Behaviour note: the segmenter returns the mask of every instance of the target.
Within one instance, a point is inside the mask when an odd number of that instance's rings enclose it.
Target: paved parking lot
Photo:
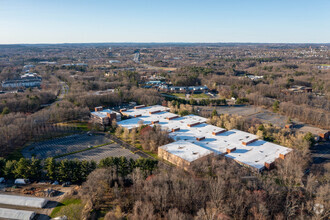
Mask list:
[[[134,154],[130,151],[121,147],[119,144],[115,143],[112,144],[100,147],[86,151],[70,155],[63,157],[57,159],[60,160],[66,159],[73,160],[71,159],[85,160],[93,160],[97,162],[98,162],[102,159],[108,157],[119,157],[123,156],[127,158],[128,159],[132,158],[133,159],[138,159],[139,157],[138,155]]]
[[[111,142],[111,140],[107,138],[103,135],[94,135],[90,136],[86,134],[76,134],[64,137],[54,139],[31,144],[22,150],[22,153],[25,158],[35,157],[39,159],[44,159],[48,157],[53,157],[86,149],[90,146],[95,146]],[[82,152],[59,158],[64,160],[64,158],[71,159],[81,159],[94,160],[98,161],[103,158],[111,156],[118,157],[122,156],[126,156],[129,158],[138,158],[138,156],[133,154],[128,150],[122,148],[117,144],[112,144]]]

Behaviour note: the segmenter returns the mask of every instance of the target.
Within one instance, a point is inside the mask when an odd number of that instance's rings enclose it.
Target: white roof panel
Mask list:
[[[101,111],[92,112],[90,113],[98,117],[102,118],[107,117],[107,113],[111,113],[109,114],[113,113],[120,114],[120,113],[113,111],[109,109],[105,109]]]
[[[189,142],[183,141],[178,141],[160,147],[160,148],[189,162],[191,162],[207,155],[209,155],[213,153],[213,152],[197,145]]]
[[[0,194],[0,204],[12,205],[21,206],[31,207],[42,208],[47,204],[48,200],[47,200],[43,198],[32,197],[20,196],[10,195]]]
[[[31,211],[18,210],[12,209],[0,208],[0,218],[3,219],[11,219],[26,220],[30,220],[34,218],[35,214],[35,212]]]
[[[189,115],[181,117],[175,114],[163,111],[152,114],[148,112],[164,108],[161,106],[151,106],[143,108],[127,110],[133,114],[140,114],[143,116],[118,122],[118,125],[128,128],[138,127],[138,122],[142,120],[144,124],[150,125],[153,122],[157,121],[164,131],[165,130],[171,133],[169,135],[177,142],[189,142],[192,144],[213,152],[216,154],[223,154],[227,152],[228,149],[233,151],[225,156],[240,162],[259,169],[263,168],[265,162],[272,162],[279,157],[279,154],[286,154],[291,151],[291,149],[278,145],[264,141],[258,140],[257,136],[253,134],[235,129],[227,131],[225,129],[205,123],[208,119],[194,115]],[[195,138],[201,138],[205,136],[205,139],[199,141]],[[170,120],[166,119],[169,117],[173,119]],[[173,129],[177,131],[172,132]],[[214,132],[217,135],[213,135]]]

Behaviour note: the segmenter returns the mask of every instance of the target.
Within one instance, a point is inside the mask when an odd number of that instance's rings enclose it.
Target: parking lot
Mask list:
[[[107,145],[79,153],[73,154],[59,158],[57,159],[59,160],[68,159],[73,160],[71,159],[86,160],[93,160],[97,162],[98,162],[102,159],[108,157],[119,157],[123,156],[127,158],[128,159],[132,158],[133,159],[138,159],[139,157],[138,155],[134,154],[128,150],[123,148],[118,144],[116,143],[112,143],[114,144]]]
[[[82,134],[76,134],[64,137],[54,139],[31,144],[22,150],[22,153],[25,158],[30,158],[35,157],[39,159],[44,159],[48,157],[53,157],[66,154],[88,149],[91,146],[96,146],[112,142],[112,141],[103,135],[89,135],[86,133]],[[61,159],[66,159],[93,160],[98,161],[103,158],[112,156],[117,157],[124,156],[130,158],[136,159],[139,157],[128,150],[123,148],[119,145],[115,143],[95,148],[85,151],[58,158]]]

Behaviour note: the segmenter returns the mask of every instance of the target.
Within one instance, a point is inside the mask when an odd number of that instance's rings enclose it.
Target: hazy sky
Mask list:
[[[259,42],[330,43],[330,0],[0,0],[0,44],[25,43],[64,43],[87,42]]]

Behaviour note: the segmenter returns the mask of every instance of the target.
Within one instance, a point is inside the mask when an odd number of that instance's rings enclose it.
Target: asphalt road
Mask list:
[[[62,101],[66,94],[68,94],[69,88],[69,87],[66,82],[62,81],[60,81],[61,89],[60,93],[57,98],[57,101],[53,103],[55,103],[61,101]]]

